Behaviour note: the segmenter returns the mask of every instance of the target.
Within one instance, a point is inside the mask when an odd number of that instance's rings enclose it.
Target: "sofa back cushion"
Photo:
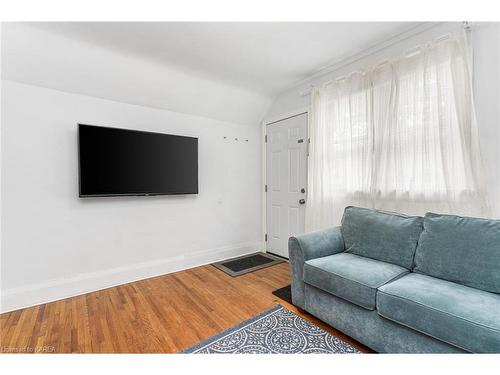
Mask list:
[[[345,209],[342,221],[341,230],[345,244],[346,252],[402,266],[408,269],[412,268],[415,251],[419,237],[422,231],[423,217],[412,217],[399,214],[349,206]]]
[[[415,257],[415,267],[413,271],[490,292],[500,293],[500,220],[494,220],[427,213],[424,219],[424,230],[420,238]]]

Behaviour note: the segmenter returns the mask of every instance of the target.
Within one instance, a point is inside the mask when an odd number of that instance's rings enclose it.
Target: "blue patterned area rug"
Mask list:
[[[246,353],[263,354],[267,353],[282,354],[302,354],[318,353],[322,354],[339,353],[360,353],[357,349],[344,341],[332,335],[308,321],[300,317],[282,306],[278,306],[206,340],[184,351],[184,353],[204,353],[239,354]]]

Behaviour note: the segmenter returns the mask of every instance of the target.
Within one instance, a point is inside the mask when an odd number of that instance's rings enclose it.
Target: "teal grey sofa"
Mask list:
[[[422,217],[414,217],[355,207],[346,207],[341,226],[289,238],[289,253],[292,278],[292,300],[294,304],[376,351],[390,353],[500,353],[500,221],[429,213]]]

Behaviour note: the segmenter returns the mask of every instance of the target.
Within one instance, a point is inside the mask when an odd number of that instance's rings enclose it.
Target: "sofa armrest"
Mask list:
[[[305,309],[304,301],[305,297],[304,293],[303,270],[304,262],[308,260],[335,254],[345,251],[344,241],[339,227],[335,227],[294,237],[290,237],[288,244],[289,250],[289,261],[291,272],[292,284],[292,301],[295,305]]]
[[[339,227],[334,227],[325,230],[317,231],[294,237],[290,237],[289,242],[289,254],[290,258],[293,256],[301,256],[304,262],[308,260],[335,254],[344,251],[344,241]]]

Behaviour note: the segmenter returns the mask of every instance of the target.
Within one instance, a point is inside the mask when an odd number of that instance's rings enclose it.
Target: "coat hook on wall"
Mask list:
[[[234,141],[238,141],[239,139],[240,138],[236,137],[235,136]],[[229,138],[227,136],[223,136],[223,140],[224,138],[225,140]],[[245,142],[249,142],[249,139],[244,139]]]

